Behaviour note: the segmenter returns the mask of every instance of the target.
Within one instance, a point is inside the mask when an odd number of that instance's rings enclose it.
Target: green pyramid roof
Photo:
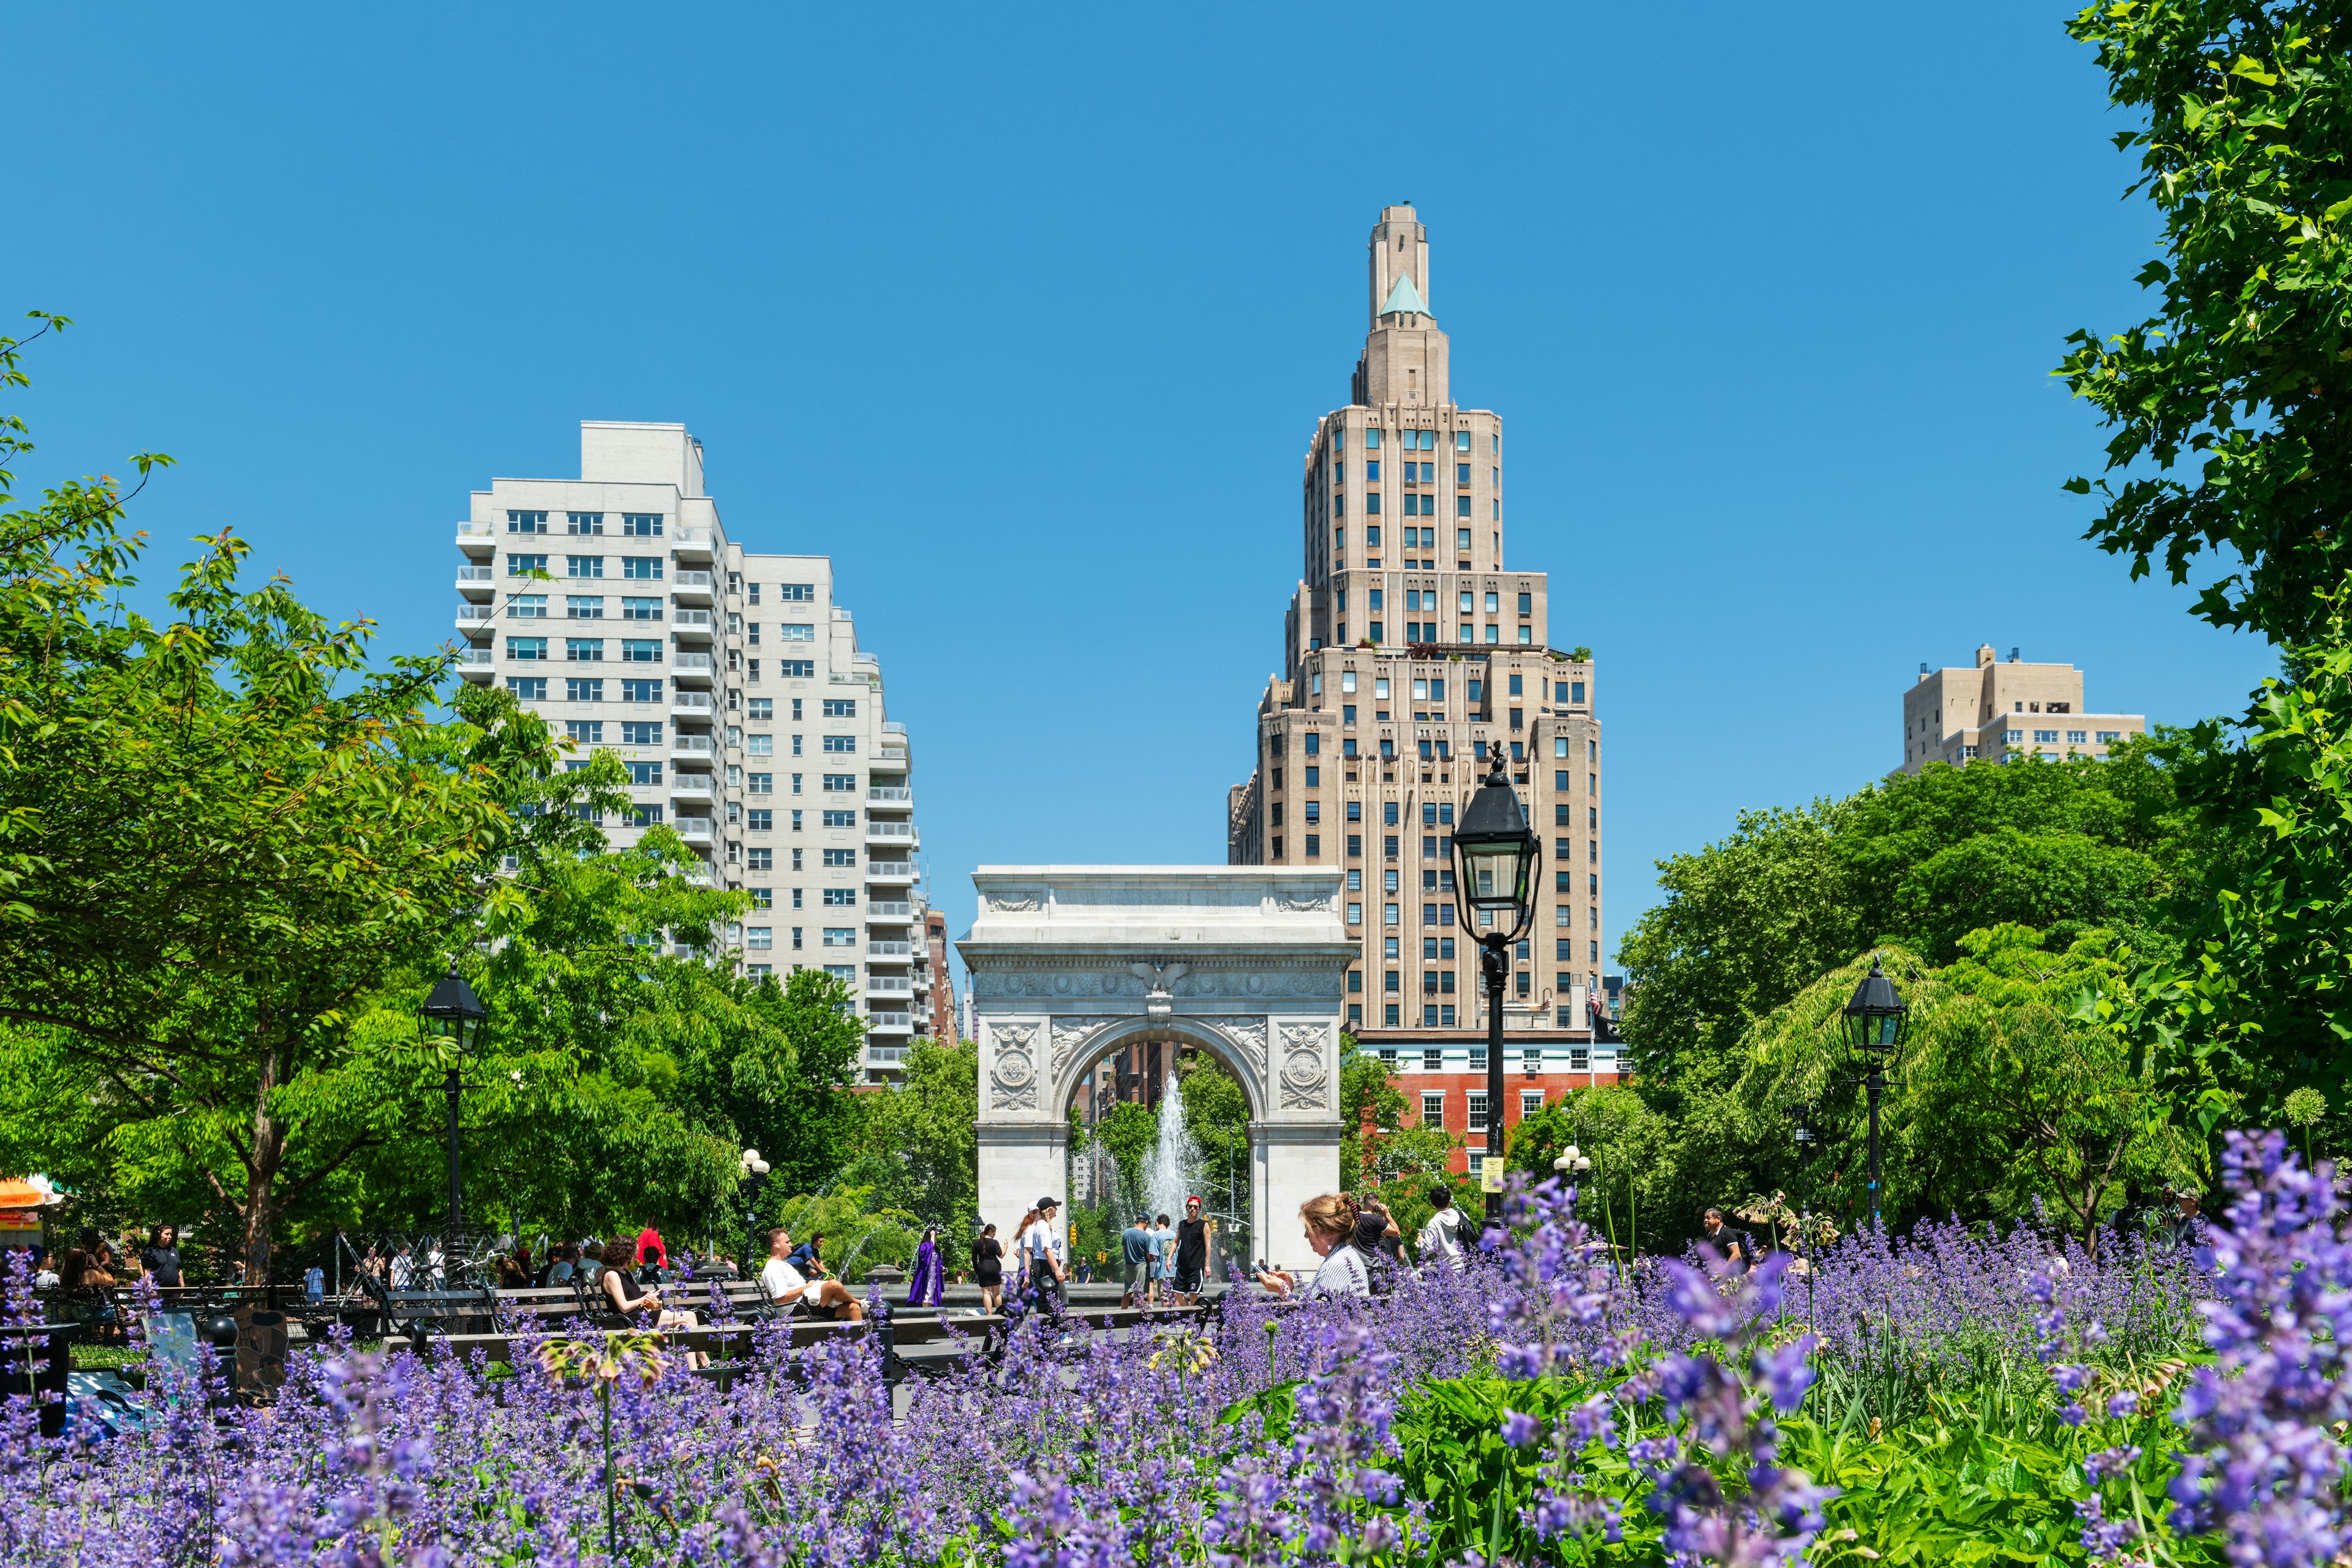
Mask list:
[[[1407,312],[1424,314],[1430,313],[1413,284],[1410,275],[1400,275],[1378,314],[1385,316],[1391,313]]]

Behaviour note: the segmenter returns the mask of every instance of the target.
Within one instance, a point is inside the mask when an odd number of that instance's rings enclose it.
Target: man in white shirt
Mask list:
[[[856,1322],[864,1321],[862,1305],[845,1287],[835,1280],[808,1281],[790,1262],[791,1240],[788,1229],[778,1227],[770,1232],[770,1257],[759,1274],[763,1292],[772,1303],[787,1308],[803,1304],[814,1310],[831,1310],[836,1319]]]
[[[1428,1195],[1436,1211],[1423,1227],[1417,1240],[1421,1259],[1425,1263],[1442,1260],[1458,1270],[1462,1266],[1465,1254],[1463,1237],[1464,1217],[1460,1210],[1454,1208],[1450,1189],[1442,1184],[1432,1187]]]

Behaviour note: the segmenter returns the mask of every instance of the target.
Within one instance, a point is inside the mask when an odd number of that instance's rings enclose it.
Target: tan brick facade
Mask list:
[[[1409,205],[1384,208],[1369,241],[1370,322],[1349,405],[1320,419],[1302,465],[1303,573],[1286,618],[1286,668],[1270,679],[1258,708],[1256,769],[1229,794],[1229,862],[1341,868],[1347,874],[1342,910],[1364,956],[1349,977],[1349,1024],[1364,1044],[1420,1066],[1437,1049],[1436,1075],[1467,1073],[1470,1051],[1484,1049],[1475,944],[1458,925],[1449,838],[1489,745],[1508,749],[1513,780],[1546,847],[1534,923],[1517,950],[1505,1016],[1515,1059],[1507,1117],[1516,1121],[1523,1089],[1554,1098],[1570,1084],[1615,1080],[1615,1047],[1591,1038],[1590,1000],[1601,986],[1602,768],[1595,667],[1586,649],[1555,647],[1546,574],[1505,566],[1502,421],[1496,412],[1457,406],[1450,393],[1450,345],[1431,310],[1427,232]],[[1450,1123],[1466,1124],[1463,1090],[1454,1089]],[[1537,1049],[1535,1077],[1522,1073],[1526,1048]]]

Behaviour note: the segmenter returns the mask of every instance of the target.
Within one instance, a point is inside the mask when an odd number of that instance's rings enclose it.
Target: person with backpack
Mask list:
[[[1431,1187],[1428,1196],[1436,1210],[1416,1237],[1416,1249],[1423,1263],[1443,1262],[1459,1271],[1467,1254],[1463,1233],[1465,1221],[1461,1211],[1454,1206],[1450,1188],[1441,1183]]]

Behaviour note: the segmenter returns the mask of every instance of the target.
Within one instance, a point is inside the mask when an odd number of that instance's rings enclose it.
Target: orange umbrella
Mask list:
[[[46,1184],[25,1180],[0,1178],[0,1209],[26,1209],[53,1205],[60,1201],[58,1194]]]

